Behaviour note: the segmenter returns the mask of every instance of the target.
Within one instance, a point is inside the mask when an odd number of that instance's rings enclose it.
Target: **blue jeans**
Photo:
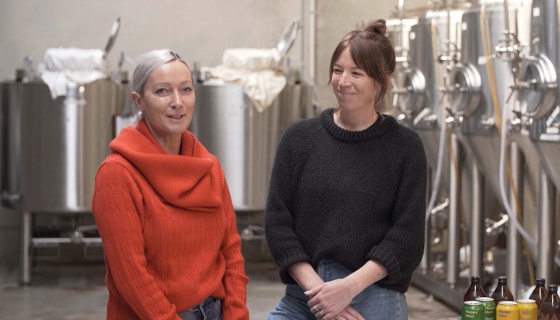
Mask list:
[[[405,294],[398,292],[382,288],[373,284],[360,293],[351,301],[350,305],[367,320],[404,320],[408,319],[407,305]],[[289,284],[286,288],[286,293],[275,308],[268,316],[265,320],[316,319],[309,309],[307,303],[309,299],[304,294],[304,290],[298,285]],[[350,274],[351,271],[339,263],[326,259],[320,261],[317,272],[325,282],[343,278]]]
[[[198,305],[188,310],[178,313],[182,320],[222,320],[221,300],[213,297],[209,297]]]

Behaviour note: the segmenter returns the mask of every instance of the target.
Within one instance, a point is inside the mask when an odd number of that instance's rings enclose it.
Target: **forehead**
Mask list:
[[[356,66],[356,64],[352,57],[349,45],[348,47],[347,47],[341,51],[340,55],[338,56],[334,62],[336,64],[340,64],[351,65]]]
[[[170,77],[177,78],[182,78],[191,79],[191,73],[189,69],[185,63],[179,60],[174,60],[161,65],[154,69],[148,80],[149,81],[157,81],[161,79]]]

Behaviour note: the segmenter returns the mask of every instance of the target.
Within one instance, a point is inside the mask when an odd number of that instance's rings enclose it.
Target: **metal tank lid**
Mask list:
[[[284,31],[283,35],[278,43],[276,48],[279,54],[279,64],[289,51],[293,45],[297,37],[298,32],[299,28],[300,22],[299,20],[292,20]]]

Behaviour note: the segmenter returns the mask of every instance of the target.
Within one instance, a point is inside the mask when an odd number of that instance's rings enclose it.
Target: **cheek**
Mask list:
[[[338,77],[333,75],[331,78],[331,85],[334,89],[335,88],[338,86],[339,79]]]

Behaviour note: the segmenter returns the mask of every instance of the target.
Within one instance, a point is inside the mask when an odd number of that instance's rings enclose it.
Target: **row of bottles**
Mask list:
[[[549,285],[547,290],[545,283],[545,279],[541,278],[536,278],[536,286],[529,298],[530,300],[534,300],[538,309],[538,320],[560,320],[560,297],[557,292],[558,286],[553,284]],[[507,285],[507,278],[503,276],[498,277],[498,282],[497,286],[490,296],[494,301],[497,307],[501,301],[515,301],[514,297]],[[475,301],[481,297],[487,297],[481,284],[479,276],[472,276],[470,285],[464,296],[463,301]]]

